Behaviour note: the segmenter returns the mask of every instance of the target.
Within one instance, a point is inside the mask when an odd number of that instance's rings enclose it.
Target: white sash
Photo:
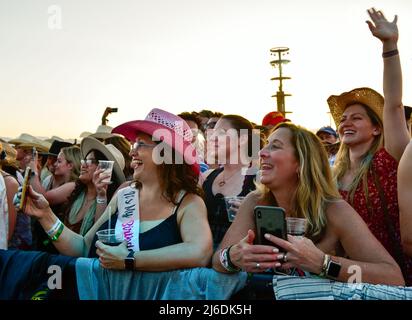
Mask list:
[[[122,234],[124,239],[127,241],[127,247],[129,250],[138,251],[140,250],[139,245],[139,229],[140,223],[139,200],[139,190],[135,188],[131,187],[127,187],[118,191],[118,216],[115,228],[115,234]]]

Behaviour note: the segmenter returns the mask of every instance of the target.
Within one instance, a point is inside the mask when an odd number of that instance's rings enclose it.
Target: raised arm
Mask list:
[[[412,257],[412,204],[411,200],[412,188],[412,142],[410,142],[406,148],[404,153],[399,164],[398,171],[398,198],[400,213],[400,228],[402,244],[404,252],[409,256]]]
[[[399,54],[397,45],[398,39],[397,15],[391,23],[386,19],[382,12],[372,8],[367,11],[372,21],[366,21],[372,34],[381,41],[383,45],[383,49],[382,53],[384,66],[383,77],[383,89],[385,101],[384,105],[383,118],[384,134],[385,148],[393,157],[399,161],[410,138],[407,128],[404,113],[404,108],[402,102],[402,74]]]

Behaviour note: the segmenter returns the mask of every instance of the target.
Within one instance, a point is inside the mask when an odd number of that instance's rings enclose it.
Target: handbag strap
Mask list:
[[[395,227],[390,218],[386,198],[384,192],[377,176],[376,172],[372,166],[371,170],[374,180],[375,185],[377,188],[381,203],[387,228],[388,229],[389,237],[391,244],[393,248],[396,261],[399,265],[404,276],[406,276],[406,265],[403,252],[400,243],[396,240],[395,236],[396,234]]]

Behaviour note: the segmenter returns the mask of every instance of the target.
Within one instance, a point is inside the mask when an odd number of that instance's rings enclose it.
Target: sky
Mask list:
[[[1,119],[0,136],[12,138],[24,132],[43,137],[59,136],[66,139],[79,137],[83,131],[95,132],[106,107],[118,108],[118,112],[110,115],[108,125],[115,127],[124,122],[144,118],[152,108],[161,108],[177,114],[184,111],[198,111],[202,109],[239,114],[258,124],[265,114],[276,109],[276,99],[271,97],[278,90],[278,83],[269,79],[278,75],[278,70],[270,66],[270,49],[276,47],[289,47],[289,54],[285,57],[291,62],[283,66],[283,74],[293,79],[284,81],[283,90],[293,95],[286,98],[286,110],[293,112],[287,118],[312,130],[333,123],[329,115],[326,101],[329,96],[363,86],[371,87],[382,93],[382,44],[372,36],[365,22],[368,18],[366,10],[373,6],[382,10],[390,21],[397,13],[400,33],[399,47],[404,75],[404,105],[412,104],[412,51],[412,0],[347,0],[343,1],[327,0],[123,0],[0,0],[0,109]]]

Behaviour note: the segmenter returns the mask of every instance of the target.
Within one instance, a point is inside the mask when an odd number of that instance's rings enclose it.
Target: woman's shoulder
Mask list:
[[[182,207],[188,204],[192,203],[198,205],[204,205],[204,201],[202,197],[197,194],[193,193],[185,192],[182,199],[181,205]]]
[[[346,220],[351,218],[350,217],[351,215],[356,214],[358,215],[354,208],[346,201],[343,199],[335,199],[337,200],[329,201],[327,204],[325,210],[325,214],[329,225],[330,223],[334,224],[339,224]]]

